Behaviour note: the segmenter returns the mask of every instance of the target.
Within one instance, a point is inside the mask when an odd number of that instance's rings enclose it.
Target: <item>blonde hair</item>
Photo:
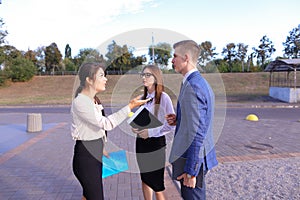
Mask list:
[[[195,41],[191,40],[185,40],[178,42],[173,45],[174,50],[176,48],[182,56],[185,54],[189,54],[191,56],[192,62],[197,63],[200,53],[200,48],[198,44]]]

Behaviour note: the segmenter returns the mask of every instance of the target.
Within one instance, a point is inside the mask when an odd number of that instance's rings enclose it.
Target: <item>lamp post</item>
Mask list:
[[[152,64],[155,64],[155,58],[154,55],[155,57],[154,52],[154,40],[153,31],[152,34]]]

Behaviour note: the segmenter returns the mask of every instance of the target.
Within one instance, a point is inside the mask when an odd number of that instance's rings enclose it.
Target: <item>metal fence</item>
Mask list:
[[[272,72],[270,75],[270,86],[275,87],[286,87],[293,88],[295,87],[300,88],[300,73],[298,70],[295,77],[295,75],[294,72],[287,73],[289,72]]]

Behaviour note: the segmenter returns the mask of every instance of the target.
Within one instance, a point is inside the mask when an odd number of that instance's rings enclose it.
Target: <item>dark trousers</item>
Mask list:
[[[194,188],[187,187],[183,185],[183,181],[180,181],[181,185],[181,195],[184,200],[205,200],[206,198],[206,191],[205,178],[206,172],[204,172],[203,168],[203,164],[200,169],[199,175],[196,177],[197,179],[196,187]]]

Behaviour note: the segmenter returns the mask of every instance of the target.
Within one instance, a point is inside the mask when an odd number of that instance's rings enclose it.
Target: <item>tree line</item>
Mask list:
[[[88,48],[80,49],[78,55],[72,56],[71,46],[67,44],[64,50],[64,56],[54,41],[48,46],[42,46],[34,50],[21,51],[14,47],[8,44],[5,38],[8,34],[8,30],[3,30],[4,21],[0,17],[0,85],[4,84],[6,80],[17,81],[25,81],[30,79],[36,74],[52,75],[57,74],[76,74],[80,66],[84,62],[103,62],[107,67],[106,72],[112,74],[122,74],[130,72],[139,71],[138,66],[148,63],[154,63],[160,66],[164,72],[173,72],[173,70],[167,67],[172,56],[172,47],[170,44],[163,42],[148,47],[148,55],[134,56],[135,48],[127,45],[119,45],[114,40],[107,47],[107,52],[104,56],[98,49]],[[216,47],[214,47],[210,41],[205,41],[200,43],[201,53],[198,60],[198,66],[201,71],[205,73],[210,73],[219,72],[223,73],[230,72],[252,72],[263,71],[269,62],[271,62],[271,57],[276,50],[271,40],[265,35],[261,38],[259,46],[249,51],[249,46],[243,43],[228,43],[223,49],[220,54],[216,52]],[[283,56],[275,59],[284,58],[300,58],[300,25],[292,29],[287,37],[285,42],[283,42],[284,50]]]

